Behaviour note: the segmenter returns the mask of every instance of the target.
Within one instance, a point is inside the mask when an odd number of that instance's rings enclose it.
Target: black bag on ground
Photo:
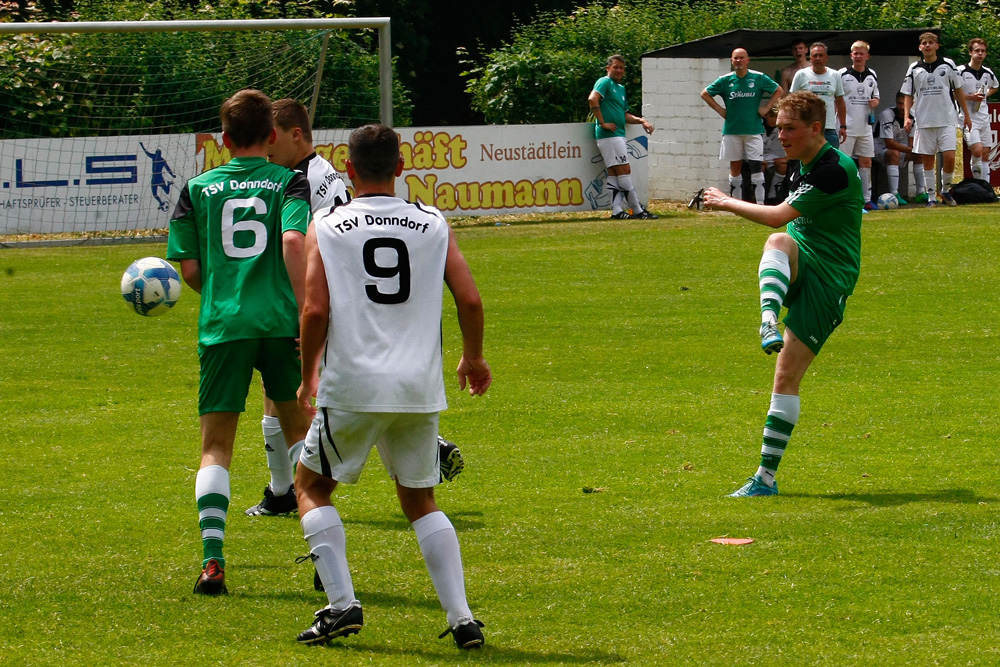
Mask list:
[[[998,198],[990,184],[985,180],[973,178],[966,178],[959,183],[953,186],[950,190],[952,196],[958,204],[996,203]]]

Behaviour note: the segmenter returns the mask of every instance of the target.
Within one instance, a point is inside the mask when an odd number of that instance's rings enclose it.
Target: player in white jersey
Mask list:
[[[981,38],[973,38],[968,45],[970,63],[959,66],[958,70],[972,119],[971,128],[965,129],[965,140],[970,149],[970,166],[974,177],[989,181],[989,155],[995,143],[990,122],[990,116],[986,99],[1000,90],[1000,82],[994,72],[983,64],[987,51],[987,43]]]
[[[793,77],[791,92],[806,90],[820,97],[826,108],[826,117],[824,135],[829,143],[835,148],[839,148],[841,142],[846,139],[846,107],[842,80],[838,71],[826,67],[828,60],[828,48],[823,42],[815,42],[810,47],[810,57],[811,67],[800,70]]]
[[[853,43],[851,47],[851,55],[852,65],[839,70],[842,79],[846,109],[846,139],[840,147],[841,151],[857,159],[865,204],[863,209],[869,211],[877,208],[871,197],[871,169],[874,152],[873,122],[880,97],[876,72],[866,67],[870,57],[869,44],[860,40]]]
[[[788,162],[784,149],[780,142],[780,133],[776,126],[777,110],[773,108],[763,117],[765,130],[763,141],[763,161],[765,169],[772,166],[773,174],[765,199],[765,203],[772,203],[782,195],[784,182],[787,174]]]
[[[911,64],[906,73],[901,90],[904,96],[904,127],[908,132],[915,127],[913,151],[922,158],[928,195],[927,207],[936,207],[934,163],[937,152],[942,152],[942,200],[951,207],[957,205],[949,192],[953,179],[957,141],[955,129],[957,120],[952,95],[963,111],[964,126],[971,127],[967,104],[955,63],[948,58],[938,57],[939,42],[937,35],[931,32],[920,34],[920,48],[923,58]]]
[[[911,166],[916,188],[915,203],[926,203],[927,199],[924,183],[923,165],[920,156],[913,155],[911,135],[904,129],[903,112],[903,94],[897,91],[895,107],[880,112],[875,135],[875,158],[885,165],[888,178],[889,192],[895,196],[900,207],[908,203],[898,192],[900,175],[900,170]]]
[[[310,206],[313,212],[347,203],[351,198],[345,183],[332,165],[314,151],[311,125],[306,107],[295,99],[286,98],[274,102],[274,115],[277,137],[269,152],[270,161],[304,174],[311,185]],[[298,509],[292,483],[294,466],[299,456],[299,447],[288,448],[279,426],[273,403],[264,395],[264,415],[261,422],[265,443],[265,451],[271,478],[261,501],[244,511],[247,516],[265,516],[289,513]],[[439,438],[442,478],[450,481],[464,469],[464,460],[458,447],[444,438]]]
[[[338,483],[356,483],[374,445],[393,480],[402,510],[412,525],[434,586],[448,620],[448,630],[460,648],[474,648],[483,644],[482,624],[475,619],[467,603],[459,543],[454,528],[435,503],[433,488],[439,482],[437,438],[438,412],[447,406],[442,376],[441,325],[443,280],[455,298],[464,351],[457,370],[460,387],[477,396],[487,392],[493,377],[483,354],[483,307],[471,272],[446,221],[437,209],[409,203],[394,196],[395,179],[404,169],[397,135],[390,127],[370,125],[356,129],[350,137],[347,173],[355,187],[355,199],[345,205],[317,213],[307,235],[306,297],[302,317],[301,348],[304,379],[297,395],[301,406],[315,415],[295,474],[302,529],[330,604],[316,613],[316,621],[297,637],[300,643],[319,643],[358,632],[363,624],[362,608],[355,595],[347,560],[344,526],[330,498]]]

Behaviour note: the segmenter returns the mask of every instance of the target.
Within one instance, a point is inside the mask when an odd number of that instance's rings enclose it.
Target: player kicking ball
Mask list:
[[[738,200],[713,187],[706,190],[703,196],[705,206],[734,213],[753,222],[777,229],[787,224],[786,232],[769,235],[759,266],[761,317],[761,347],[767,354],[778,352],[771,400],[763,433],[760,465],[755,475],[729,497],[770,496],[779,493],[774,477],[800,413],[799,388],[805,373],[834,329],[841,323],[847,300],[854,290],[860,270],[861,224],[864,201],[858,170],[851,158],[830,146],[824,136],[825,104],[818,96],[808,92],[795,92],[777,102],[779,139],[789,160],[800,160],[800,172],[793,177],[787,199],[776,206],[764,206]],[[787,307],[784,336],[779,329],[778,319],[783,305]]]

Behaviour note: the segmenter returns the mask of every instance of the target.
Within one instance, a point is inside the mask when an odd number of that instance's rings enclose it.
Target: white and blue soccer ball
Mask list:
[[[178,273],[170,263],[158,257],[147,257],[134,261],[123,274],[121,282],[121,292],[124,299],[135,312],[144,316],[158,316],[170,310],[177,302],[181,293],[181,282]]]
[[[898,207],[898,201],[895,195],[891,193],[884,193],[877,199],[877,207],[881,210],[890,210]]]

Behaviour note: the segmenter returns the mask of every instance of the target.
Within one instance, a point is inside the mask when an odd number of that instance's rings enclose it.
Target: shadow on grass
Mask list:
[[[425,597],[413,597],[380,592],[368,592],[361,590],[356,590],[355,596],[367,610],[383,607],[392,608],[422,608],[438,612],[441,608],[438,600]],[[234,591],[238,597],[248,599],[257,599],[292,602],[302,602],[314,604],[318,609],[328,604],[324,593],[312,590],[311,581],[309,586],[300,590],[268,591]]]
[[[351,524],[367,526],[378,530],[397,531],[406,531],[410,529],[410,523],[402,516],[394,516],[385,519],[353,520],[349,519],[344,523],[348,528]],[[483,522],[468,517],[482,517],[484,513],[476,511],[458,511],[454,512],[445,512],[458,533],[483,528]]]
[[[336,641],[310,648],[341,651],[346,655],[356,652],[362,654],[378,654],[388,656],[412,656],[435,662],[447,661],[452,662],[461,657],[467,662],[488,662],[492,664],[512,664],[517,665],[550,663],[565,664],[620,664],[628,661],[625,657],[612,653],[593,651],[575,653],[555,651],[551,652],[529,651],[518,649],[508,649],[500,645],[491,644],[487,628],[486,635],[486,645],[479,649],[468,651],[457,649],[450,637],[441,640],[442,644],[441,648],[418,648],[410,649],[358,643],[354,645],[347,645]],[[447,640],[447,649],[443,646]]]
[[[917,492],[896,492],[892,491],[859,493],[840,493],[820,494],[798,493],[781,493],[785,497],[822,499],[831,500],[842,500],[865,503],[871,506],[880,507],[886,507],[899,506],[912,503],[927,502],[961,503],[968,504],[997,503],[999,499],[992,497],[984,497],[966,489],[942,489],[944,490]]]

